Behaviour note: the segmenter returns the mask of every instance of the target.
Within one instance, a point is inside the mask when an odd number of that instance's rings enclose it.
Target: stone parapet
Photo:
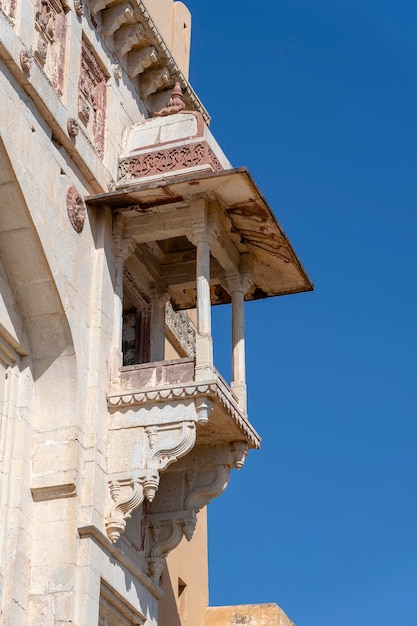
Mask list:
[[[206,626],[241,626],[245,625],[250,626],[294,626],[294,624],[282,610],[279,606],[274,603],[268,603],[264,604],[242,605],[216,607],[208,607],[206,615]]]

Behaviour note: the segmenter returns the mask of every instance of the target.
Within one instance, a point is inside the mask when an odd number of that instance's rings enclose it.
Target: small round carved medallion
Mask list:
[[[86,218],[86,206],[84,201],[82,197],[74,186],[68,188],[66,195],[66,202],[68,215],[71,223],[73,227],[77,233],[81,233],[83,229]]]

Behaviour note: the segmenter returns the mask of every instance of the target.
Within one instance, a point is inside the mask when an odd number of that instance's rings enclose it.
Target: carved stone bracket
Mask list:
[[[245,442],[238,441],[224,446],[204,448],[194,448],[191,454],[180,461],[173,470],[164,474],[161,480],[160,491],[157,498],[152,505],[147,520],[147,531],[146,552],[149,568],[149,575],[158,583],[165,562],[165,558],[171,550],[177,547],[184,535],[188,541],[192,538],[196,525],[197,513],[214,498],[220,496],[229,484],[230,472],[233,467],[239,469],[243,464],[248,449]]]
[[[114,7],[104,10],[102,17],[102,27],[103,35],[107,37],[112,35],[125,24],[132,23],[135,21],[133,8],[129,2],[122,2],[122,3]]]
[[[157,514],[148,516],[148,522],[149,544],[148,549],[149,553],[148,560],[150,576],[158,583],[165,563],[165,558],[169,553],[178,546],[184,534],[190,540],[196,525],[196,516],[194,511],[182,511],[169,514]]]
[[[129,459],[129,451],[135,456],[138,445],[144,452],[143,458],[137,462],[145,467],[134,469],[131,476],[125,477],[129,472],[129,461],[125,466],[121,465],[122,461],[115,459],[112,463],[119,463],[121,477],[115,476],[109,483],[109,489],[111,497],[111,504],[106,523],[107,533],[112,542],[116,542],[125,529],[127,520],[131,515],[132,511],[142,503],[145,497],[150,503],[154,500],[160,481],[160,472],[189,452],[194,447],[196,436],[196,426],[194,421],[186,421],[172,424],[152,424],[144,427],[140,427],[133,433],[135,437],[130,437],[128,442],[116,442],[118,453],[124,455]]]
[[[114,544],[124,531],[126,526],[126,519],[130,517],[133,510],[141,504],[144,498],[144,490],[143,483],[146,475],[140,475],[128,479],[111,481],[109,484],[110,494],[113,501],[109,513],[106,523],[107,534]]]
[[[190,451],[194,445],[196,437],[196,428],[194,422],[188,421],[178,424],[174,429],[172,424],[148,427],[145,430],[148,436],[148,451],[147,467],[157,470],[163,470]],[[175,430],[179,431],[179,435],[173,436]]]
[[[129,53],[128,58],[128,62],[127,64],[129,77],[132,79],[139,74],[143,73],[145,69],[156,63],[158,59],[157,51],[154,46],[149,46],[140,50],[135,50]]]
[[[33,56],[30,52],[26,50],[22,50],[20,53],[20,61],[22,68],[25,72],[29,72],[32,66],[33,60]]]
[[[131,50],[133,46],[140,43],[144,35],[144,27],[140,24],[129,24],[120,28],[115,32],[114,39],[114,46],[117,57],[120,59]]]
[[[145,98],[156,92],[169,84],[170,80],[170,72],[167,67],[163,67],[158,69],[146,71],[141,77],[140,84],[140,89],[141,97]]]

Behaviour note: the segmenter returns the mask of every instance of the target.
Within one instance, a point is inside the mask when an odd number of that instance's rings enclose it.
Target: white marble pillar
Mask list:
[[[163,361],[165,358],[165,306],[169,295],[164,291],[160,290],[156,285],[150,289],[150,294],[152,306],[151,319],[151,342],[150,351],[151,361]]]
[[[237,275],[228,276],[228,282],[232,303],[232,378],[231,387],[238,399],[239,406],[246,411],[246,406],[247,402],[245,358],[244,319],[244,289],[238,273]]]
[[[197,295],[197,323],[196,346],[196,380],[206,380],[213,377],[213,350],[211,330],[210,272],[210,243],[213,236],[209,229],[206,202],[205,198],[197,198],[191,201],[192,221],[193,231],[191,236],[196,247],[196,273]]]

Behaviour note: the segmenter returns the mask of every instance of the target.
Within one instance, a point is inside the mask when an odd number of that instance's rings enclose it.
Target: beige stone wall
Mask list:
[[[207,513],[205,507],[198,515],[196,529],[190,543],[184,537],[178,547],[167,556],[167,567],[163,574],[163,582],[162,587],[166,596],[160,601],[159,616],[159,626],[205,626],[205,612],[208,602],[208,568],[207,545]]]
[[[269,603],[265,604],[245,605],[218,607],[208,607],[206,617],[206,626],[239,626],[243,625],[252,626],[294,626],[293,622],[289,619],[283,611],[274,603]]]
[[[190,48],[191,28],[191,15],[185,4],[179,1],[169,0],[146,0],[145,3],[164,39],[179,66],[186,77],[188,77]]]

